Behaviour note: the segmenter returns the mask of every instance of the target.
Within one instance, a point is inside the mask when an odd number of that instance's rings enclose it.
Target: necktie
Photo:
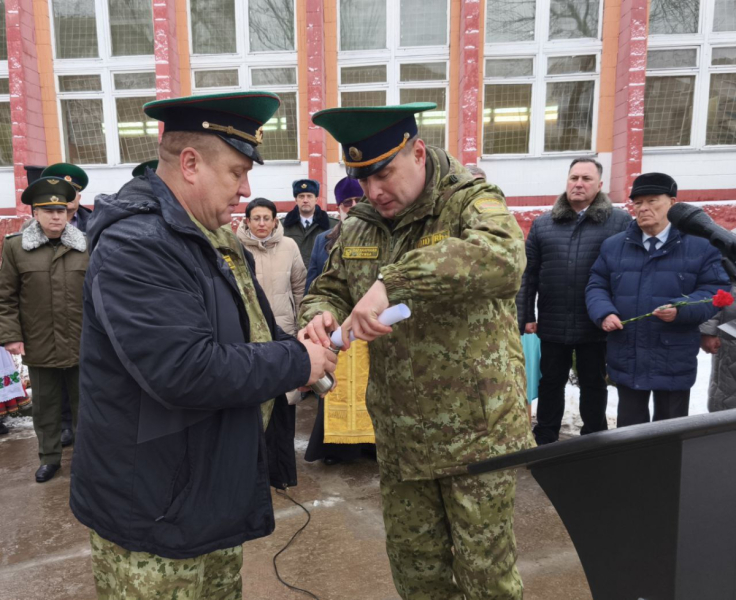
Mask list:
[[[649,255],[653,254],[656,249],[656,245],[660,240],[656,237],[652,237],[647,240],[649,244]]]
[[[309,228],[311,224],[311,222],[310,220],[306,220],[304,224],[305,229]]]

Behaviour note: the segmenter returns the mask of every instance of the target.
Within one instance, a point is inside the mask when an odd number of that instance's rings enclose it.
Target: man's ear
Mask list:
[[[202,158],[198,151],[192,147],[185,147],[179,155],[179,160],[181,173],[184,180],[191,184],[195,183],[199,168]]]
[[[426,145],[422,139],[417,139],[414,144],[413,150],[415,161],[419,164],[424,165],[426,158]]]

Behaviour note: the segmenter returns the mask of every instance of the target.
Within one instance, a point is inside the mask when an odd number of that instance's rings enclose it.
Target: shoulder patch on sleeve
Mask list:
[[[494,194],[487,194],[473,202],[473,206],[478,213],[496,213],[500,214],[507,213],[507,208],[503,199],[501,196]]]
[[[22,236],[22,232],[16,232],[14,233],[13,233],[5,235],[5,239],[8,239],[20,236],[21,234]]]

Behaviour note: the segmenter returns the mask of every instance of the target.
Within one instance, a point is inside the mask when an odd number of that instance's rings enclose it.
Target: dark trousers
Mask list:
[[[636,390],[622,385],[618,385],[619,402],[617,416],[617,428],[626,426],[650,422],[649,401],[651,390]],[[654,412],[653,421],[657,421],[680,417],[687,416],[689,411],[690,389],[673,391],[654,390]]]
[[[62,392],[64,385],[68,391],[72,414],[73,427],[76,427],[78,401],[79,393],[79,367],[61,368],[54,368],[28,367],[32,390],[32,412],[34,428],[37,436],[39,448],[39,458],[42,465],[49,464],[60,464],[62,455],[61,438]]]
[[[62,390],[62,405],[61,428],[62,430],[67,429],[72,429],[73,422],[71,406],[68,392],[65,385],[63,385]]]
[[[606,342],[568,345],[541,341],[541,377],[538,394],[537,423],[533,432],[538,444],[557,441],[565,408],[565,387],[568,382],[574,351],[580,388],[580,412],[583,422],[582,435],[607,429],[606,410],[607,402],[606,369]]]

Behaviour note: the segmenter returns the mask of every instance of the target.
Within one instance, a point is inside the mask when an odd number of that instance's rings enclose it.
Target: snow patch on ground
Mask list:
[[[333,507],[336,503],[345,502],[342,498],[335,496],[325,499],[321,500],[315,500],[312,505],[316,508],[321,506],[326,508]]]
[[[700,350],[698,357],[698,370],[696,382],[691,390],[689,415],[707,413],[708,390],[710,377],[712,356]],[[568,384],[566,388],[566,403],[561,432],[567,435],[579,435],[582,425],[579,409],[579,395],[580,391],[578,387]],[[618,396],[616,387],[608,387],[607,417],[609,430],[615,428],[618,402]],[[536,400],[532,406],[532,412],[536,414]],[[653,411],[653,403],[650,398],[650,415]]]

